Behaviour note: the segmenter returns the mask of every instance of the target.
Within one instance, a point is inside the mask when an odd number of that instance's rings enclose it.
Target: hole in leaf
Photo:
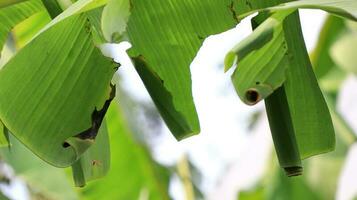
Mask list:
[[[62,144],[63,148],[67,148],[71,146],[70,145],[68,142],[65,142]]]
[[[260,99],[260,94],[254,89],[250,89],[246,92],[245,96],[247,101],[249,105],[253,105],[257,103]]]
[[[255,90],[255,89],[251,89],[249,90],[245,93],[245,97],[250,105],[254,105],[254,104],[258,103],[259,99],[260,99],[260,95],[259,95],[258,91]]]

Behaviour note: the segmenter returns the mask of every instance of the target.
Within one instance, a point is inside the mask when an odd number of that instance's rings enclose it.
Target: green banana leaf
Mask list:
[[[248,3],[250,9],[244,11],[247,12],[239,12],[237,18],[242,19],[251,14],[258,11],[260,12],[265,11],[273,11],[273,12],[281,10],[292,9],[304,8],[311,9],[320,9],[325,11],[339,16],[348,18],[353,20],[357,20],[357,2],[354,0],[295,0],[291,0],[287,3],[284,3],[277,5],[269,7],[265,5],[265,7],[261,6],[250,6],[254,3]]]
[[[44,10],[44,8],[40,0],[33,0],[2,8],[0,5],[0,53],[11,30],[19,23],[35,14]]]
[[[0,120],[0,147],[5,147],[10,145],[9,138],[8,130],[6,128]]]
[[[19,3],[26,1],[29,1],[27,0],[2,0],[0,3],[0,8],[11,6],[11,5]]]
[[[302,34],[301,27],[296,24],[300,23],[298,16],[294,17],[296,18],[288,19],[284,24],[285,37],[289,51],[289,68],[287,72],[287,80],[284,85],[288,99],[289,105],[299,147],[300,154],[303,159],[313,155],[328,152],[334,149],[335,141],[334,130],[330,114],[328,108],[318,84],[311,65]]]
[[[226,57],[226,60],[232,60],[232,55],[238,57],[233,60],[236,60],[238,66],[232,76],[233,83],[238,94],[242,101],[249,105],[254,105],[274,92],[273,91],[282,86],[286,79],[285,74],[288,64],[288,60],[286,56],[287,50],[282,23],[285,17],[292,13],[290,11],[277,13],[267,19],[249,36],[248,41],[252,41],[249,45],[255,46],[254,49],[249,49],[250,51],[246,57],[239,56],[239,47],[243,45],[240,43],[229,52]],[[260,39],[256,39],[259,43],[253,41],[256,38],[262,36],[254,36],[257,35],[261,35],[261,26],[264,29],[273,29],[272,38],[268,43]],[[233,65],[226,61],[226,67],[231,65]],[[265,36],[264,32],[262,37],[266,37]],[[246,42],[242,42],[244,46]],[[254,38],[250,39],[252,35]]]
[[[328,109],[318,85],[307,54],[299,24],[299,19],[296,15],[295,17],[289,17],[283,22],[284,19],[279,20],[284,24],[283,29],[283,38],[279,40],[279,29],[274,29],[274,34],[276,35],[273,39],[258,50],[253,51],[240,61],[236,70],[232,75],[233,83],[242,101],[252,105],[267,97],[284,83],[284,88],[289,107],[285,112],[290,112],[300,155],[302,159],[314,155],[327,152],[333,150],[334,146],[334,133],[331,118]]]
[[[63,10],[59,4],[60,3],[56,0],[42,0],[42,2],[51,18],[54,18],[63,12]]]
[[[82,14],[66,18],[48,27],[12,58],[3,68],[0,72],[0,96],[5,97],[0,100],[0,118],[3,123],[10,131],[15,136],[39,157],[55,166],[64,167],[71,165],[90,145],[95,136],[98,117],[97,113],[100,113],[105,101],[109,96],[109,84],[117,65],[109,59],[103,57],[99,49],[94,46],[91,33],[91,25],[86,16]]]
[[[283,10],[289,8],[295,9],[301,7],[319,8],[344,16],[353,17],[354,9],[354,2],[350,1],[306,1],[288,3],[275,7],[279,2],[265,2],[253,1],[245,2],[246,6],[242,6],[243,2],[197,2],[193,0],[187,5],[181,3],[171,2],[142,1],[141,0],[131,1],[131,13],[127,27],[127,36],[133,45],[133,49],[130,53],[134,60],[140,56],[145,62],[145,67],[150,69],[147,71],[154,72],[151,76],[155,77],[162,82],[162,86],[153,86],[142,77],[143,81],[169,128],[179,140],[193,134],[199,132],[198,122],[191,95],[191,84],[189,70],[183,66],[188,66],[197,51],[200,44],[199,39],[207,37],[208,35],[221,32],[233,26],[233,24],[249,14],[263,9],[268,10]],[[173,102],[167,102],[171,98],[157,98],[156,93],[167,93],[171,94]],[[172,120],[172,118],[183,118],[182,124]],[[119,25],[119,31],[120,33],[125,25]],[[126,20],[127,14],[124,18],[120,18],[122,22]],[[326,2],[330,4],[333,7],[326,6]],[[315,6],[321,3],[321,7]],[[205,19],[198,22],[197,19]],[[120,2],[127,5],[127,2]],[[145,32],[145,36],[141,35]],[[189,129],[186,128],[188,124]]]
[[[106,175],[109,169],[110,165],[110,153],[109,140],[107,128],[105,121],[102,125],[102,122],[111,102],[114,98],[116,93],[116,87],[112,85],[111,91],[109,99],[105,103],[102,109],[95,115],[102,115],[96,119],[92,118],[94,124],[96,122],[96,127],[94,131],[98,131],[97,136],[90,138],[94,143],[89,149],[85,151],[77,161],[72,165],[72,169],[74,181],[76,186],[81,187],[85,186],[86,182],[100,178]],[[77,139],[75,139],[76,144],[77,143]],[[93,125],[92,128],[91,133],[93,130]]]
[[[48,24],[47,25],[47,26],[40,31],[36,36],[37,36],[51,27],[68,18],[69,17],[90,11],[101,7],[106,4],[107,0],[78,0],[65,10]]]
[[[199,122],[192,97],[191,78],[189,67],[196,54],[205,38],[210,35],[220,33],[234,26],[237,22],[230,9],[231,1],[226,0],[222,1],[218,1],[210,0],[206,1],[196,0],[183,1],[171,0],[157,0],[153,1],[139,0],[131,0],[131,14],[127,26],[127,36],[133,47],[128,54],[134,59],[141,58],[140,66],[136,66],[137,69],[146,66],[144,70],[152,73],[139,74],[142,79],[160,112],[168,127],[177,139],[183,139],[200,131]],[[157,80],[153,83],[145,81],[149,76]],[[161,98],[156,95],[161,93],[168,94]],[[169,94],[172,98],[166,98]]]
[[[105,120],[99,130],[98,134],[94,143],[76,162],[72,165],[73,176],[74,180],[76,186],[81,187],[85,186],[87,182],[104,177],[109,170],[110,166],[110,151],[109,138],[107,128]]]
[[[169,176],[169,172],[165,168],[161,166],[152,159],[148,150],[144,145],[135,140],[134,135],[128,127],[125,116],[123,116],[121,108],[114,101],[111,105],[106,117],[110,139],[111,153],[111,168],[107,176],[97,181],[91,182],[85,187],[80,190],[82,198],[86,200],[109,199],[123,200],[132,199],[138,199],[140,197],[151,200],[166,200],[170,199],[168,194]],[[115,192],[112,191],[114,187]]]
[[[12,31],[13,36],[13,40],[16,48],[18,50],[24,47],[28,42],[32,40],[35,35],[51,21],[51,19],[47,12],[47,11],[44,10],[40,12],[35,14],[29,18],[21,22],[14,27]]]

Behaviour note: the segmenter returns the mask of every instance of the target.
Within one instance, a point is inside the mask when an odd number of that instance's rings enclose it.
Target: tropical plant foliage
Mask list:
[[[168,172],[152,160],[145,148],[135,143],[114,100],[116,89],[112,82],[112,78],[121,65],[101,53],[101,44],[128,41],[134,46],[128,51],[137,72],[166,124],[176,139],[180,140],[199,133],[200,127],[192,95],[190,65],[206,37],[228,30],[253,13],[259,12],[252,20],[253,33],[228,52],[225,61],[225,71],[232,72],[232,82],[241,100],[250,106],[264,100],[279,163],[289,177],[302,174],[301,159],[335,150],[335,138],[333,122],[338,133],[338,115],[334,110],[335,102],[333,90],[324,97],[317,80],[328,82],[327,77],[332,70],[356,73],[355,59],[350,50],[357,41],[354,33],[344,33],[343,38],[334,43],[344,26],[342,18],[330,17],[325,26],[324,34],[311,62],[304,42],[297,9],[302,8],[321,9],[334,15],[352,20],[357,20],[357,2],[353,0],[302,0],[298,1],[264,0],[231,1],[199,0],[80,0],[76,1],[52,0],[1,0],[0,5],[0,51],[10,37],[16,48],[13,57],[0,69],[0,143],[13,149],[11,154],[2,149],[5,159],[17,167],[16,172],[25,176],[30,182],[35,178],[26,175],[26,171],[33,168],[48,173],[63,173],[46,165],[37,159],[30,161],[31,165],[22,166],[18,154],[25,154],[32,158],[34,154],[44,161],[56,167],[72,167],[76,186],[84,186],[88,181],[102,177],[108,172],[110,164],[114,170],[101,180],[90,184],[82,192],[87,199],[96,199],[106,185],[116,185],[117,180],[130,176],[121,169],[129,166],[137,177],[133,183],[128,183],[126,191],[146,188],[154,199],[167,199]],[[275,179],[285,187],[291,187],[292,191],[305,189],[303,178],[298,185],[284,185],[285,177],[279,176]],[[105,199],[134,199],[140,191],[105,197]],[[46,184],[40,185],[32,184],[36,189],[49,196],[62,194],[51,194],[52,186]],[[121,155],[132,163],[118,161],[110,157]],[[149,174],[144,173],[143,163],[152,167]],[[64,185],[62,190],[68,190],[67,196],[76,194]],[[53,198],[73,198],[61,196]],[[331,48],[331,57],[327,49]]]

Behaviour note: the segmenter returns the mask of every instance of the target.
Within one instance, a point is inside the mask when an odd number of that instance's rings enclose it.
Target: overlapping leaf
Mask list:
[[[238,13],[238,18],[241,19],[255,12],[260,11],[268,11],[266,10],[275,11],[290,9],[306,8],[313,9],[321,9],[339,16],[345,17],[353,20],[357,20],[357,2],[354,0],[291,0],[287,3],[283,3],[275,6],[268,7],[267,5],[261,6],[262,3],[257,3],[258,6],[253,6],[252,7],[253,3],[248,3],[249,9],[243,11]]]
[[[109,98],[109,84],[116,66],[112,61],[103,57],[99,49],[94,46],[91,33],[91,24],[84,15],[76,15],[65,19],[51,26],[41,33],[11,59],[0,72],[0,94],[1,98],[0,103],[0,118],[6,127],[22,142],[36,154],[46,161],[56,166],[64,167],[73,163],[85,150],[84,145],[88,144],[87,138],[74,144],[70,138],[90,128],[93,124],[93,112],[102,108],[105,100]]]
[[[232,76],[232,80],[238,94],[243,101],[244,102],[250,105],[256,104],[258,102],[271,94],[275,90],[283,84],[285,80],[285,72],[287,68],[288,62],[286,55],[287,50],[282,23],[286,16],[290,14],[291,10],[286,12],[278,13],[270,17],[256,29],[250,37],[256,34],[261,35],[263,30],[273,31],[271,32],[272,38],[267,44],[265,40],[259,39],[259,43],[253,41],[257,39],[254,37],[251,43],[254,47],[253,49],[248,49],[250,53],[245,57],[239,56],[239,47],[243,44],[239,44],[227,54],[226,60],[230,59],[232,55],[238,57],[235,59],[238,65]],[[259,37],[265,37],[266,34],[263,33],[263,36],[256,36]],[[231,63],[226,63],[226,69],[230,64]]]
[[[11,6],[11,5],[26,1],[28,0],[2,0],[0,3],[0,8]]]
[[[238,93],[243,101],[252,104],[268,96],[277,88],[283,85],[289,107],[284,110],[292,117],[291,121],[294,129],[293,134],[296,138],[301,158],[305,158],[314,155],[330,151],[334,148],[334,133],[331,120],[328,109],[318,85],[307,54],[299,24],[299,19],[295,15],[285,20],[282,33],[282,38],[280,42],[274,41],[275,37],[263,47],[257,50],[253,51],[240,62],[232,77],[234,83]],[[268,80],[275,80],[274,84],[264,82]],[[275,29],[275,34],[279,34],[279,29]],[[281,70],[276,73],[277,65]],[[268,79],[262,79],[262,77],[271,77]],[[274,113],[278,116],[282,114]]]
[[[199,124],[192,96],[191,85],[191,80],[189,66],[202,43],[203,39],[210,35],[222,32],[233,26],[236,22],[230,7],[232,1],[218,1],[210,0],[206,1],[194,0],[185,1],[169,0],[156,0],[152,1],[140,0],[133,0],[131,3],[131,13],[127,27],[127,34],[129,39],[133,46],[130,56],[137,58],[140,56],[143,63],[139,67],[147,67],[141,71],[152,72],[145,75],[157,80],[153,83],[145,81],[146,77],[142,77],[145,85],[173,134],[179,139],[187,137],[200,131]],[[161,93],[170,94],[171,98],[156,96]],[[174,119],[183,119],[178,121]]]
[[[3,46],[12,28],[19,23],[35,14],[44,10],[44,8],[41,2],[41,0],[33,0],[29,1],[2,8],[0,7],[0,53],[1,51]]]
[[[118,41],[122,36],[126,29],[127,23],[129,19],[130,13],[130,1],[128,0],[109,0],[103,11],[102,17],[101,20],[101,26],[106,40],[112,42]]]
[[[102,125],[99,130],[99,131],[94,143],[72,166],[73,175],[74,181],[76,186],[81,187],[85,186],[86,182],[88,182],[102,177],[106,175],[110,167],[110,149],[109,138],[106,124],[104,121]]]
[[[113,102],[108,112],[107,116],[108,132],[109,130],[112,158],[111,168],[107,176],[97,181],[89,183],[86,187],[81,190],[83,199],[91,200],[104,199],[115,199],[119,200],[136,199],[147,197],[147,199],[154,200],[166,200],[170,199],[168,194],[169,176],[169,172],[152,159],[148,150],[144,145],[137,142],[133,136],[133,133],[129,130],[125,119],[120,108],[115,102]],[[115,192],[113,192],[112,188],[115,188]]]

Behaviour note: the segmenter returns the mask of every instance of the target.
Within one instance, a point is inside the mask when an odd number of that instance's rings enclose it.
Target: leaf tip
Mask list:
[[[233,67],[238,60],[238,56],[232,51],[230,51],[226,56],[224,62],[224,72],[226,72]]]
[[[287,176],[290,177],[299,176],[303,174],[303,168],[300,166],[294,166],[292,167],[285,167],[284,169]]]

